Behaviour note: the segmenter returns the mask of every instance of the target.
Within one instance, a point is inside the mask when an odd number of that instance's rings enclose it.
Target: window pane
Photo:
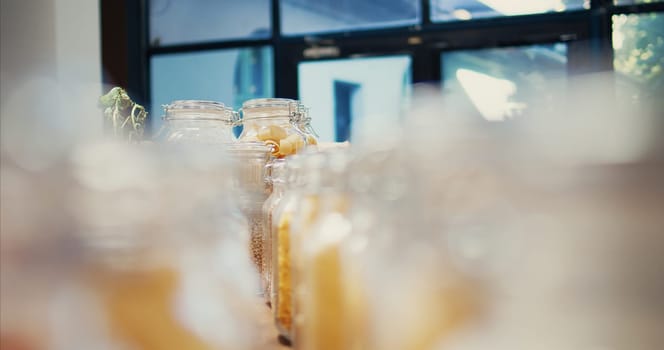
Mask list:
[[[264,38],[271,36],[270,21],[270,0],[217,1],[213,0],[149,0],[149,6],[150,42],[152,46],[168,45],[221,40],[229,39]]]
[[[664,1],[664,0],[614,0],[614,3],[617,5],[629,5],[636,4],[651,3],[660,2]]]
[[[282,32],[287,35],[291,35],[322,32],[342,31],[416,24],[420,23],[420,0],[318,0],[314,1],[308,0],[281,0],[280,4],[282,23]]]
[[[406,106],[410,95],[411,73],[411,58],[407,56],[391,56],[387,57],[348,59],[300,63],[299,68],[299,95],[304,104],[311,108],[312,124],[322,141],[348,141],[354,133],[360,131],[359,127],[370,124],[372,128],[379,128],[391,120],[397,120]]]
[[[273,84],[272,51],[270,47],[249,48],[208,51],[197,53],[170,54],[153,56],[151,60],[151,106],[152,130],[156,131],[161,124],[161,105],[169,103],[174,100],[189,99],[212,100],[222,102],[235,108],[239,108],[244,100],[260,97],[273,97]]]
[[[476,111],[478,116],[487,120],[498,121],[527,114],[532,109],[552,106],[556,92],[563,91],[567,72],[567,44],[558,44],[459,51],[443,53],[442,58],[443,87],[445,92],[461,97],[460,102],[465,104],[463,110]]]
[[[620,88],[628,88],[637,89],[653,97],[664,96],[664,30],[664,13],[659,13],[613,15],[613,34],[614,68],[618,75],[618,84]]]
[[[433,21],[447,21],[466,20],[495,17],[521,15],[552,12],[561,12],[567,10],[571,10],[586,9],[590,8],[590,0],[513,0],[509,1],[503,0],[431,0],[431,17]]]

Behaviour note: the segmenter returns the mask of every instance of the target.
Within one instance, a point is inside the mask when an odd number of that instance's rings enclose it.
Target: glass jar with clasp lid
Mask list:
[[[212,101],[192,100],[178,100],[164,106],[164,125],[158,137],[166,142],[173,143],[216,144],[227,144],[237,142],[232,129],[239,119],[239,114],[229,107],[221,103]]]
[[[297,153],[305,148],[307,144],[305,134],[296,126],[302,112],[299,101],[281,98],[262,98],[249,100],[243,103],[241,111],[242,118],[241,121],[243,128],[242,132],[238,139],[241,142],[263,142],[271,147],[273,156],[279,158],[283,158]]]

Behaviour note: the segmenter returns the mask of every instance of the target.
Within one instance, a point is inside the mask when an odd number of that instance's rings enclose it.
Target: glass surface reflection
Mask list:
[[[510,1],[498,0],[431,0],[431,17],[433,21],[448,21],[467,20],[496,17],[522,15],[552,12],[561,12],[569,10],[587,9],[590,8],[590,0],[540,0],[536,1],[528,0],[514,0]]]
[[[614,0],[614,4],[617,5],[628,5],[639,4],[650,3],[661,2],[664,0]]]
[[[527,113],[532,104],[549,105],[554,102],[555,91],[562,91],[567,73],[567,45],[560,43],[549,45],[540,45],[472,50],[448,52],[442,54],[443,91],[461,94],[469,110],[476,110],[482,118],[494,121],[514,118]]]
[[[333,60],[301,63],[299,67],[299,95],[304,104],[311,108],[312,122],[314,128],[320,136],[321,141],[343,141],[350,140],[354,133],[360,130],[371,121],[376,121],[370,126],[378,128],[388,122],[397,120],[407,104],[410,93],[411,73],[411,57],[405,56],[397,56]]]
[[[332,32],[419,24],[421,16],[420,1],[416,0],[319,0],[315,1],[307,0],[281,0],[280,4],[282,23],[282,32],[286,35],[291,35],[326,32]]]
[[[270,24],[270,0],[217,1],[209,0],[150,0],[149,5],[149,30],[151,46],[171,45],[231,39],[256,39],[267,38],[271,35]]]

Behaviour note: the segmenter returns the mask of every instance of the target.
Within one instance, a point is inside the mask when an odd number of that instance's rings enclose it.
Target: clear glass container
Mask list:
[[[349,322],[351,317],[356,316],[353,312],[345,307],[350,304],[344,301],[344,283],[349,280],[344,277],[342,258],[344,242],[351,236],[352,227],[348,216],[349,200],[346,185],[346,171],[348,160],[346,152],[338,150],[325,152],[324,166],[319,169],[318,177],[320,181],[316,188],[312,187],[307,191],[309,195],[317,195],[318,207],[317,214],[310,223],[298,230],[298,236],[293,242],[299,241],[299,248],[292,247],[296,268],[298,272],[294,285],[303,292],[295,297],[295,317],[302,317],[303,323],[296,328],[295,347],[299,349],[343,349],[350,343],[346,339],[344,323]]]
[[[248,348],[251,342],[248,332],[254,316],[247,310],[253,302],[254,282],[251,278],[252,270],[246,249],[246,225],[242,219],[230,182],[232,166],[215,152],[202,153],[199,149],[172,148],[169,152],[147,153],[145,159],[134,159],[126,162],[114,157],[117,162],[104,165],[92,158],[101,152],[85,151],[85,155],[78,157],[78,167],[84,169],[95,167],[116,175],[115,191],[101,191],[89,185],[75,197],[77,208],[84,208],[77,217],[85,253],[85,266],[80,272],[79,279],[97,299],[109,332],[117,342],[139,349],[203,349]],[[132,161],[142,161],[134,166],[134,182],[120,176]],[[80,172],[81,183],[85,184],[93,179],[89,173]],[[132,213],[120,210],[128,201],[132,202]],[[106,216],[114,214],[112,221]]]
[[[266,181],[267,166],[270,159],[271,148],[261,142],[238,142],[226,148],[234,165],[233,183],[234,195],[239,199],[239,204],[249,226],[249,250],[253,263],[261,277],[264,273],[264,231],[263,206],[271,191],[271,187]]]
[[[273,315],[277,329],[280,335],[290,342],[292,338],[291,334],[293,321],[292,314],[291,262],[290,255],[290,241],[292,220],[297,208],[300,194],[299,189],[302,179],[300,156],[296,156],[288,159],[286,163],[286,189],[278,205],[273,210],[271,231],[272,235],[272,292],[274,296],[272,304]]]
[[[304,343],[299,339],[302,327],[308,322],[301,312],[301,303],[306,297],[308,290],[300,284],[303,267],[302,242],[319,213],[320,205],[319,193],[321,176],[325,159],[323,154],[319,152],[309,151],[302,154],[298,160],[298,171],[300,182],[298,186],[298,195],[291,218],[288,244],[290,267],[291,312],[292,324],[291,338],[295,347],[301,347]]]
[[[255,305],[250,265],[245,248],[245,228],[230,192],[228,164],[213,152],[203,154],[175,147],[166,152],[142,145],[82,144],[44,170],[17,169],[2,160],[2,275],[0,302],[3,314],[0,332],[2,348],[21,349],[255,349]],[[26,223],[26,217],[40,218]]]
[[[158,137],[167,142],[174,143],[219,144],[232,143],[236,141],[232,129],[239,119],[239,114],[229,107],[221,103],[210,101],[186,100],[178,100],[164,106],[164,125]]]
[[[268,170],[267,181],[273,190],[263,206],[264,229],[263,234],[263,257],[262,255],[263,268],[262,283],[264,296],[267,304],[271,306],[274,304],[275,294],[272,290],[273,268],[272,264],[273,260],[272,254],[273,250],[273,238],[275,235],[273,228],[274,227],[273,220],[277,209],[286,191],[286,163],[284,159],[275,159],[267,165]]]
[[[278,158],[281,158],[295,154],[302,150],[306,147],[306,136],[297,128],[297,121],[300,117],[301,109],[298,101],[289,99],[275,98],[262,98],[260,99],[254,99],[244,102],[241,110],[243,130],[238,139],[241,142],[263,142],[272,148],[272,155]]]

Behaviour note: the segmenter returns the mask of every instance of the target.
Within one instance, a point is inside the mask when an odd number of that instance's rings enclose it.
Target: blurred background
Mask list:
[[[250,0],[240,1],[182,0],[118,1],[36,0],[2,2],[2,55],[3,99],[6,103],[17,82],[46,72],[68,82],[70,93],[98,95],[109,85],[125,86],[134,100],[148,107],[152,132],[161,127],[161,106],[175,99],[207,99],[221,101],[237,109],[247,98],[280,97],[300,99],[312,109],[313,125],[324,141],[351,141],[354,129],[371,119],[392,121],[400,118],[411,105],[412,84],[427,83],[441,87],[443,92],[458,94],[479,119],[502,120],[528,114],[533,104],[555,104],[555,93],[564,89],[569,77],[598,72],[615,72],[615,92],[630,95],[636,104],[661,96],[664,88],[664,1],[652,0],[510,0]]]

